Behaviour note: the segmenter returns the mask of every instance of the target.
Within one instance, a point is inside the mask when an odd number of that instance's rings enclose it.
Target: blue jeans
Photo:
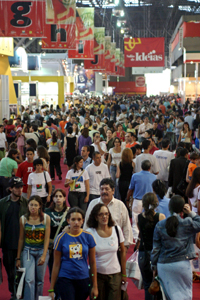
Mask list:
[[[139,251],[139,255],[138,260],[139,266],[141,273],[143,281],[145,293],[145,300],[153,300],[154,298],[154,296],[149,293],[148,290],[149,286],[150,286],[153,279],[153,272],[151,269],[150,261],[150,257],[151,251],[147,251],[145,254],[145,251]],[[149,259],[147,259],[148,256]],[[147,257],[146,256],[147,254]]]
[[[25,279],[24,298],[22,299],[27,300],[38,300],[38,296],[42,296],[43,292],[44,277],[49,257],[49,253],[47,252],[46,258],[44,264],[39,266],[37,265],[39,260],[43,253],[44,249],[30,248],[25,247],[22,254],[23,267],[26,268]]]
[[[118,199],[121,199],[119,192],[118,182],[118,178],[116,178],[117,166],[111,165],[110,168],[110,173],[111,177],[115,184],[115,188],[114,197]]]

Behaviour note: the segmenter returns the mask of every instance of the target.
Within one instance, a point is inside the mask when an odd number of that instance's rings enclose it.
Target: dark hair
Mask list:
[[[18,149],[17,144],[16,142],[11,142],[9,146],[9,150],[12,149]]]
[[[74,129],[70,126],[71,127],[67,127],[67,132],[68,134],[72,134],[73,130]]]
[[[190,198],[192,198],[194,196],[193,191],[198,183],[200,184],[200,167],[198,167],[194,169],[191,180],[188,185],[186,191],[186,196]]]
[[[151,162],[148,160],[144,160],[143,162],[142,160],[141,167],[143,171],[148,171],[151,167]]]
[[[8,153],[7,157],[12,159],[15,160],[13,157],[13,155],[14,155],[18,154],[18,150],[14,149],[10,149]]]
[[[151,142],[149,140],[145,139],[142,143],[142,148],[145,150],[147,150],[150,145]]]
[[[182,212],[185,202],[184,198],[178,195],[176,195],[172,197],[169,203],[169,209],[171,213],[171,214],[176,213],[177,214]],[[165,226],[167,233],[170,237],[174,237],[176,236],[179,223],[178,218],[174,215],[172,216],[167,218]]]
[[[57,134],[56,130],[53,130],[52,133],[52,142],[55,143],[56,143],[58,138],[57,139]]]
[[[92,155],[93,158],[95,158],[96,154],[100,154],[100,152],[98,151],[94,151]]]
[[[190,159],[195,160],[199,158],[199,155],[197,153],[193,152],[190,154]]]
[[[33,152],[34,155],[34,149],[31,147],[30,147],[26,149],[26,153],[30,151]]]
[[[116,140],[118,140],[121,146],[121,141],[119,137],[115,137],[113,143],[114,144]]]
[[[89,129],[85,127],[82,129],[81,135],[85,138],[87,138],[89,135]]]
[[[170,140],[168,139],[163,139],[161,143],[162,144],[162,148],[167,148],[169,146],[170,142]]]
[[[154,223],[154,216],[155,212],[154,211],[155,209],[158,205],[158,200],[155,194],[150,192],[144,195],[142,199],[142,204],[144,209],[144,213],[146,218],[148,221],[145,227],[152,227]]]
[[[36,165],[42,165],[43,167],[43,162],[41,158],[38,158],[33,161],[33,166],[35,170]]]
[[[28,203],[28,204],[33,200],[37,201],[40,205],[41,206],[39,210],[40,221],[42,222],[44,219],[44,214],[42,209],[43,205],[43,203],[41,197],[37,195],[33,195],[29,198]],[[26,219],[29,220],[30,213],[29,208],[27,212],[25,215]]]
[[[112,218],[109,210],[107,206],[102,203],[99,203],[95,205],[92,210],[90,214],[87,222],[87,226],[90,228],[97,228],[98,226],[98,221],[96,219],[98,215],[98,214],[102,207],[106,207],[108,209],[109,215],[108,223],[108,227],[110,227],[114,226],[115,223],[114,222]]]
[[[137,144],[133,147],[136,149],[138,149],[142,150],[142,146],[140,144]]]
[[[85,145],[83,146],[82,145],[82,149],[84,147],[87,148],[87,152],[90,152],[90,146],[89,145]]]
[[[46,121],[47,126],[51,126],[51,122],[52,123],[50,120],[50,119]]]
[[[44,146],[40,145],[37,147],[37,149],[38,157],[41,158],[45,159],[46,161],[50,161],[50,157],[47,150]]]
[[[164,183],[164,182],[159,179],[157,179],[152,183],[152,187],[155,193],[162,199],[163,199],[167,191],[167,189]]]
[[[66,218],[67,219],[65,220],[70,219],[72,213],[80,213],[81,214],[83,219],[85,218],[85,214],[83,210],[78,207],[74,207],[70,209],[69,210],[67,214]]]
[[[35,124],[31,124],[31,126],[35,133],[38,129],[38,126]]]
[[[109,185],[112,190],[115,188],[115,184],[113,180],[110,178],[105,178],[103,179],[102,179],[100,183],[100,187],[103,185]]]
[[[178,147],[186,148],[185,147],[185,143],[183,142],[179,142],[177,146]]]
[[[182,148],[180,151],[180,156],[184,157],[187,153],[188,155],[188,150],[186,148]]]
[[[61,189],[56,189],[52,194],[52,200],[54,198],[57,192],[58,192],[62,193],[63,197],[67,198],[66,197],[66,193],[65,190]],[[49,207],[51,211],[54,211],[55,206],[55,202],[53,200],[51,204]],[[66,202],[67,201],[64,201],[63,206],[63,210],[66,210],[67,207]]]
[[[37,145],[34,139],[30,138],[31,139],[26,140],[26,144],[30,145],[30,147],[34,148],[35,151],[37,147]]]
[[[100,134],[99,131],[98,132],[94,132],[93,135],[94,138],[96,134]]]
[[[72,168],[74,171],[75,173],[77,170],[77,163],[79,163],[82,159],[83,161],[83,157],[79,155],[74,158]],[[83,170],[82,168],[81,170]]]

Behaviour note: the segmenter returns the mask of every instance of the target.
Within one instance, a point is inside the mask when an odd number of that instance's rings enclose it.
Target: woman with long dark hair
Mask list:
[[[43,170],[47,171],[48,173],[49,169],[50,157],[47,150],[44,146],[40,145],[37,148],[38,159],[39,157],[43,162]]]
[[[69,168],[70,170],[74,159],[77,154],[78,144],[78,140],[76,136],[73,136],[73,131],[72,127],[67,127],[67,135],[64,139],[64,143],[63,150],[64,148],[65,157],[67,161],[68,170]]]
[[[170,199],[166,197],[165,196],[167,192],[167,189],[165,183],[159,179],[157,179],[152,183],[153,190],[157,197],[159,203],[156,209],[156,213],[157,212],[164,214],[166,218],[170,216],[169,207],[169,203]]]
[[[38,297],[43,295],[43,290],[44,278],[48,260],[49,256],[48,251],[50,231],[50,217],[43,213],[42,208],[43,203],[39,196],[33,195],[28,201],[28,210],[26,214],[20,218],[20,234],[19,238],[17,255],[16,264],[17,269],[22,266],[26,268],[24,293],[23,300],[38,300]],[[21,262],[21,253],[23,249],[22,258],[22,265]]]
[[[52,138],[48,139],[47,142],[47,143],[49,146],[48,152],[50,157],[50,175],[52,180],[55,180],[55,174],[54,167],[56,170],[57,175],[59,178],[59,180],[62,180],[61,174],[63,173],[61,171],[60,160],[62,156],[61,140],[59,138],[58,140],[57,132],[58,131],[54,130],[52,132]]]
[[[186,195],[188,198],[188,202],[192,211],[193,211],[199,215],[200,215],[200,167],[197,167],[193,172],[191,180],[188,185],[187,189],[186,190]]]
[[[189,123],[188,122],[184,122],[182,130],[181,129],[179,137],[178,142],[179,143],[181,141],[187,144],[189,143],[189,144],[191,143],[192,135],[192,131],[189,126]]]
[[[71,183],[72,184],[74,185],[72,190],[72,185],[71,185],[70,190],[68,196],[68,200],[71,208],[72,207],[78,207],[82,209],[85,212],[87,208],[87,204],[89,199],[89,189],[90,191],[89,184],[89,176],[87,170],[83,170],[83,160],[82,156],[76,156],[74,159],[74,163],[71,170],[68,171],[66,177],[65,183],[65,187],[68,187]]]
[[[195,234],[200,232],[200,217],[191,211],[189,204],[185,204],[184,198],[178,195],[174,195],[169,202],[169,209],[171,213],[171,216],[157,224],[154,231],[153,242],[153,248],[151,256],[152,267],[154,271],[154,275],[158,274],[160,282],[164,287],[167,299],[174,300],[180,299],[185,300],[192,300],[192,270],[189,260],[194,259],[196,255],[193,244]],[[183,219],[183,214],[187,214],[189,216]]]
[[[16,160],[15,160],[18,155],[18,150],[14,149],[10,149],[6,158],[5,156],[0,162],[0,199],[8,195],[7,189],[8,187],[9,181],[13,174],[15,175],[17,171],[18,167]]]
[[[150,257],[151,251],[153,247],[153,235],[154,229],[157,223],[165,218],[164,214],[156,213],[155,210],[158,205],[158,201],[156,195],[153,193],[147,193],[143,196],[142,203],[144,211],[138,215],[138,220],[137,224],[139,229],[139,256],[138,261],[143,280],[145,293],[145,300],[153,300],[153,295],[149,294],[148,289],[153,279],[153,272],[151,269],[151,261]]]
[[[126,283],[126,252],[124,244],[124,237],[121,228],[118,226],[114,226],[114,222],[112,218],[109,210],[107,206],[103,203],[99,203],[94,206],[90,214],[87,224],[88,229],[86,230],[94,236],[96,243],[95,249],[97,270],[97,282],[99,293],[97,300],[108,300],[110,299],[121,300],[121,285]],[[117,254],[119,243],[121,251],[120,252],[121,264],[120,266]]]

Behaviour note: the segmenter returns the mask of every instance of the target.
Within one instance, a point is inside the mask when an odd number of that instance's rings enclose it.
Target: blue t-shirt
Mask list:
[[[164,214],[167,219],[170,215],[171,217],[171,214],[169,210],[169,203],[170,199],[164,196],[162,200],[157,194],[157,196],[159,203],[158,207],[155,210],[156,212]]]
[[[74,236],[68,233],[63,232],[57,236],[54,245],[54,250],[60,251],[62,253],[61,260],[61,265],[58,277],[64,277],[70,279],[84,279],[89,277],[89,273],[87,261],[89,249],[95,247],[96,243],[91,233],[81,230],[80,235]]]
[[[133,198],[135,199],[142,200],[143,196],[147,193],[149,192],[153,192],[152,183],[157,179],[156,175],[153,174],[148,171],[141,170],[140,172],[133,174],[130,182],[129,189],[134,190],[133,194]]]

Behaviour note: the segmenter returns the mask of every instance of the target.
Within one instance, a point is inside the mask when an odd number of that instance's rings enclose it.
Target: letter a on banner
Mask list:
[[[68,58],[77,59],[86,59],[93,60],[94,58],[94,8],[89,8],[85,7],[87,8],[77,8],[76,11],[76,42],[75,40],[76,45],[75,50],[69,50],[68,53]]]
[[[105,51],[105,27],[95,27],[94,30],[94,60],[85,60],[84,63],[84,67],[85,69],[102,70],[105,68],[105,55],[104,57]]]
[[[44,37],[45,15],[45,1],[41,0],[20,1],[8,0],[0,0],[0,36],[3,37]]]

